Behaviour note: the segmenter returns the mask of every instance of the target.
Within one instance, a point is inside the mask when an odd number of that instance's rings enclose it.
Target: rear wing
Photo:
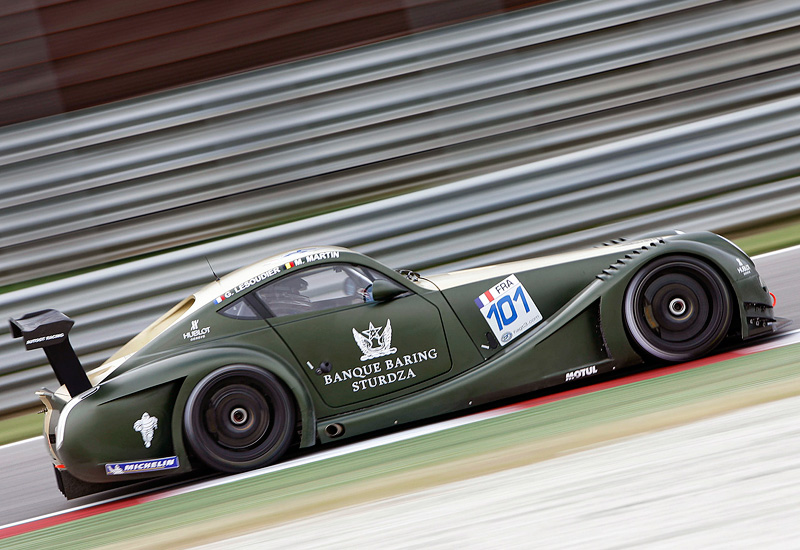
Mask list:
[[[17,319],[9,319],[13,338],[23,338],[25,346],[27,350],[43,348],[59,383],[65,385],[71,396],[76,396],[92,387],[88,378],[69,340],[68,334],[74,324],[73,320],[57,310],[49,309],[27,314]]]

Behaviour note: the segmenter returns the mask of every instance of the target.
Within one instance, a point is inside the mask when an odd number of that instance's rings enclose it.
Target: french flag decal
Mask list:
[[[214,302],[216,304],[218,304],[224,301],[225,300],[225,296],[223,295],[215,299]]]
[[[491,289],[482,294],[477,298],[475,300],[476,305],[480,308],[482,308],[490,303],[495,300],[495,298],[492,293]]]

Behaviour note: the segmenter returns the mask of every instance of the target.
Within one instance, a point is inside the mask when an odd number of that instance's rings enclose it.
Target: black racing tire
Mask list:
[[[733,312],[730,292],[726,283],[717,271],[705,262],[690,256],[677,255],[659,258],[648,264],[635,275],[626,289],[623,308],[625,325],[632,340],[646,355],[669,362],[680,362],[695,359],[709,353],[726,337],[731,323]]]
[[[238,472],[266,466],[278,460],[288,448],[292,440],[295,426],[295,414],[294,401],[278,378],[271,373],[257,367],[242,365],[233,365],[221,368],[204,377],[191,392],[184,410],[183,420],[186,440],[195,455],[208,467],[223,472]]]

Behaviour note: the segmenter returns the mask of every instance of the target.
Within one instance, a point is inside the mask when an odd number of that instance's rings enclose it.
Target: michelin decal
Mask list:
[[[174,469],[179,467],[179,461],[177,456],[163,458],[117,463],[109,463],[105,464],[106,475],[118,475]]]

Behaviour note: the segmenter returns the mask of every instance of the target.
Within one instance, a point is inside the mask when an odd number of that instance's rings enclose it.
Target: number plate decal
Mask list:
[[[475,302],[500,344],[505,345],[528,329],[541,321],[543,317],[527,291],[514,275],[511,275],[476,298]]]

